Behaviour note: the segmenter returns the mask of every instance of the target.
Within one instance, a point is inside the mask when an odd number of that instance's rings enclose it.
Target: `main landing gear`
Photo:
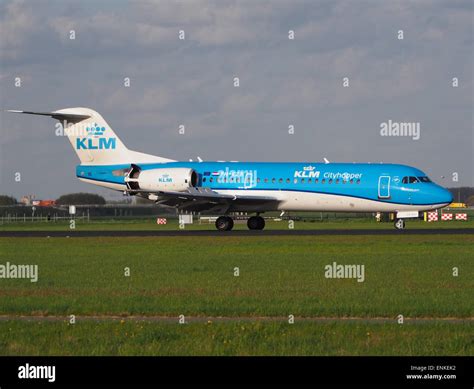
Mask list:
[[[221,216],[216,219],[215,225],[218,231],[228,231],[232,230],[233,226],[234,226],[234,222],[232,218],[228,216]],[[265,221],[263,217],[259,216],[251,216],[247,221],[247,225],[250,230],[263,230],[265,226]]]
[[[218,217],[215,223],[217,230],[222,231],[228,231],[232,230],[233,226],[234,226],[234,222],[232,218],[228,216],[222,216]]]
[[[263,217],[259,216],[253,216],[249,218],[247,222],[247,225],[250,230],[263,230],[265,226],[265,221]]]
[[[401,230],[405,229],[405,220],[403,219],[396,219],[394,225],[397,230]]]

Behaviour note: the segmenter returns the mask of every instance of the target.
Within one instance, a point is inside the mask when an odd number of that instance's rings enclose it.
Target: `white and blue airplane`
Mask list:
[[[85,108],[68,108],[52,112],[10,111],[19,113],[49,116],[63,123],[63,131],[68,137],[81,162],[76,168],[76,175],[81,181],[149,199],[157,204],[175,208],[180,212],[199,212],[211,215],[219,215],[216,221],[216,229],[223,231],[232,230],[234,222],[230,215],[234,212],[247,212],[257,214],[248,218],[247,225],[250,230],[262,230],[266,223],[260,214],[271,211],[320,211],[343,212],[388,212],[396,214],[395,225],[397,229],[405,229],[405,219],[418,217],[420,211],[436,210],[450,204],[453,198],[449,191],[433,182],[420,170],[406,165],[375,163],[260,162],[203,162],[183,162],[133,151],[126,147],[98,112]]]

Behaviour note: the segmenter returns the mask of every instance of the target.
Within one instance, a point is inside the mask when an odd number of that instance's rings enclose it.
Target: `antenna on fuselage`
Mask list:
[[[329,164],[330,162],[325,156],[323,159],[325,164]]]

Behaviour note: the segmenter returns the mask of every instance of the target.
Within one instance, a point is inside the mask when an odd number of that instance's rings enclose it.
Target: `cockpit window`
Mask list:
[[[418,179],[420,182],[429,183],[432,181],[426,176],[421,176],[423,177],[418,177]]]
[[[402,183],[405,184],[410,184],[420,182],[417,177],[411,176],[407,176],[402,179]]]

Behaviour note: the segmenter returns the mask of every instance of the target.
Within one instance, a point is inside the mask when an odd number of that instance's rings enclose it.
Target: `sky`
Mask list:
[[[38,198],[56,198],[65,193],[83,191],[98,193],[110,199],[119,199],[119,193],[80,182],[75,177],[75,166],[80,162],[66,138],[55,136],[56,122],[50,118],[4,113],[6,109],[50,111],[71,107],[87,107],[99,111],[129,149],[179,160],[194,159],[198,156],[205,160],[286,161],[380,162],[409,164],[424,171],[435,181],[446,187],[474,186],[473,160],[473,1],[406,1],[134,1],[0,0],[0,193],[18,197],[33,193]],[[381,127],[390,123],[409,123],[420,130],[419,136],[382,136]],[[185,135],[178,132],[179,125],[185,125]]]

